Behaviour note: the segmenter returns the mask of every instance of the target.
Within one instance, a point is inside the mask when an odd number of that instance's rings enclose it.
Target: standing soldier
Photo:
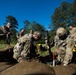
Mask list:
[[[73,50],[73,57],[72,62],[76,62],[76,27],[70,26],[69,27],[70,31],[70,35],[74,40],[75,44]]]
[[[26,34],[20,38],[19,37],[18,42],[15,46],[13,52],[14,50],[14,53],[13,58],[14,58],[19,62],[25,61],[23,60],[26,59],[28,55],[34,55],[34,49],[35,45],[34,47],[34,41],[35,41],[39,40],[40,36],[40,33],[37,31],[33,33],[31,37],[30,34]]]
[[[74,40],[76,43],[76,28],[72,26],[69,26],[70,31],[70,35]]]
[[[17,38],[18,39],[24,35],[24,31],[25,31],[23,28],[19,31],[21,32],[18,32],[16,36]]]
[[[2,26],[0,26],[0,37],[5,38],[6,42],[6,47],[9,47],[10,45],[10,36],[11,32],[10,31],[11,23],[9,21],[6,25]]]
[[[67,34],[66,30],[64,28],[60,27],[56,32],[55,41],[54,39],[55,45],[55,46],[57,50],[58,57],[57,57],[59,61],[63,63],[64,66],[68,65],[71,61],[72,59],[73,54],[72,51],[74,44],[74,40],[68,35]]]

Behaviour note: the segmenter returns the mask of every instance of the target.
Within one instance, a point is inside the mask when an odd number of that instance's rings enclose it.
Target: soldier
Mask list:
[[[21,32],[18,32],[16,36],[17,38],[18,39],[24,35],[24,31],[25,31],[23,28],[19,31]]]
[[[56,32],[55,41],[54,39],[56,50],[57,48],[57,52],[58,56],[57,59],[61,62],[62,62],[65,67],[67,65],[71,62],[73,54],[72,51],[72,49],[74,45],[74,40],[68,35],[67,34],[66,30],[63,28],[62,27],[58,28],[58,30]]]
[[[10,36],[11,32],[10,31],[11,23],[9,22],[5,25],[0,27],[0,39],[1,37],[4,38],[6,41],[6,47],[9,47],[10,45]]]
[[[72,26],[69,26],[70,31],[70,35],[74,40],[76,43],[76,28]]]
[[[13,58],[14,58],[19,62],[21,62],[25,60],[29,54],[32,55],[33,55],[34,49],[32,48],[36,47],[34,45],[34,41],[36,41],[40,39],[40,33],[37,31],[33,33],[31,37],[30,34],[26,34],[20,38],[19,37],[18,42],[15,46],[13,52],[14,50],[14,53]]]

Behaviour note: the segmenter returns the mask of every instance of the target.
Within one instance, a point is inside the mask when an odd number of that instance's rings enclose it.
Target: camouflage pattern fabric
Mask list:
[[[9,29],[5,26],[0,26],[0,32],[1,30],[0,34],[5,34],[9,32],[11,30]]]
[[[56,35],[55,39],[54,43],[55,41],[55,46],[57,50],[56,53],[57,51],[58,55],[57,59],[62,62],[63,62],[65,54],[66,44],[65,40],[60,40],[58,36],[57,37]]]
[[[70,35],[74,40],[75,42],[76,40],[76,28],[72,28],[74,29],[70,30]]]
[[[21,53],[23,49],[23,48],[22,44],[18,43],[15,45],[13,52],[14,50],[14,55],[12,56],[16,59],[19,59],[17,58],[21,57]]]
[[[73,51],[72,50],[74,46],[75,42],[74,43],[74,39],[72,39],[69,35],[66,40],[67,45],[66,46],[66,52],[63,63],[69,64],[67,63],[71,62],[73,55]]]
[[[20,38],[25,34],[20,32],[19,33],[18,32],[16,36],[18,40]]]
[[[59,34],[63,35],[67,33],[66,30],[62,27],[61,27],[57,29],[56,34],[57,35],[61,35]]]
[[[70,34],[74,34],[76,32],[76,28],[72,28],[74,29],[70,30]]]
[[[15,46],[13,51],[14,51],[13,59],[14,58],[18,60],[20,58],[25,59],[28,53],[30,53],[30,48],[31,42],[30,44],[31,38],[32,37],[28,34],[26,34],[23,36],[19,39],[18,38],[18,42]]]
[[[63,36],[62,37],[64,37],[63,33],[65,34],[67,34],[67,33],[64,33],[63,31],[64,31],[63,29],[61,31],[59,30],[57,31],[57,35],[55,36],[55,39],[54,38],[55,46],[57,48],[58,57],[57,57],[59,61],[63,62],[64,64],[68,64],[71,60],[73,55],[72,49],[73,49],[75,42],[74,42],[74,39],[72,39],[72,37],[69,34],[65,39],[60,39],[58,34],[61,33]],[[59,32],[58,32],[59,31]],[[62,33],[63,32],[63,33]]]
[[[10,44],[11,38],[10,39],[10,34],[7,33],[10,32],[10,29],[5,26],[0,26],[0,39],[5,39],[6,43],[6,44]]]

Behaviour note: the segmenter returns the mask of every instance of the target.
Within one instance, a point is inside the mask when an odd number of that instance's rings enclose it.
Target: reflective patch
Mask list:
[[[73,52],[76,52],[76,43],[73,48]]]

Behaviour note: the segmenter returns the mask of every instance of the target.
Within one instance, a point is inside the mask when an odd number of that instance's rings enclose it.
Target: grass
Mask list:
[[[0,42],[0,49],[4,49],[6,46],[6,44],[1,44]],[[16,45],[14,44],[9,44],[13,47]]]
[[[40,52],[39,50],[37,54],[39,54],[39,55],[44,57],[48,55],[49,55],[49,50],[47,49],[44,51],[40,50]],[[4,44],[0,44],[0,50],[5,49],[6,45]],[[55,47],[52,47],[50,50],[53,52],[55,49]],[[14,47],[16,45],[12,43],[11,42],[11,46]],[[41,45],[44,47],[47,45],[43,44]]]
[[[45,56],[49,55],[49,51],[48,50],[46,51],[40,51],[37,53],[41,55],[40,56],[46,57]]]
[[[44,56],[42,57],[49,55],[49,51],[47,48],[46,51],[43,51],[41,50],[37,53],[41,55],[39,56]],[[53,52],[56,50],[56,47],[52,47],[51,49],[50,47],[50,51]],[[45,44],[41,44],[42,46],[42,47],[46,48],[46,45]]]
[[[5,48],[5,44],[0,44],[0,49],[1,49]]]

